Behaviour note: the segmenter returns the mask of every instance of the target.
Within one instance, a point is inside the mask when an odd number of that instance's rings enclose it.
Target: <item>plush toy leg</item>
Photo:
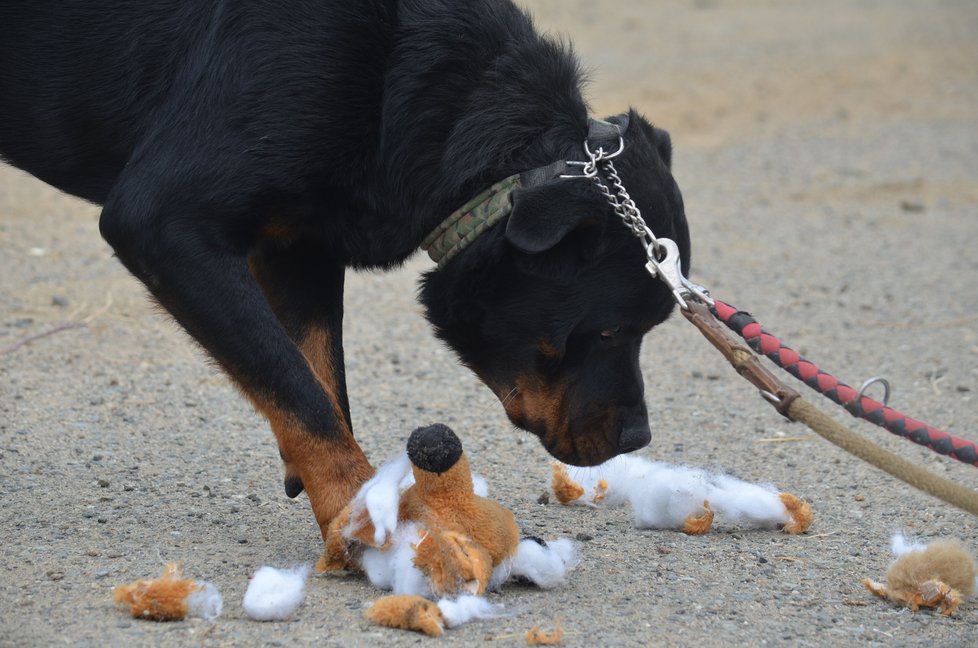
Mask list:
[[[682,531],[689,535],[701,535],[707,533],[711,527],[714,517],[714,513],[708,501],[703,501],[704,512],[697,516],[693,515],[688,516],[685,520],[682,527]]]
[[[800,534],[807,530],[813,521],[813,514],[809,505],[795,496],[789,493],[782,492],[778,495],[791,519],[791,520],[784,525],[782,529],[785,533],[792,534]]]
[[[492,576],[492,560],[487,551],[467,536],[453,531],[431,532],[418,544],[414,564],[430,578],[433,590],[438,596],[450,596],[460,593],[483,594]]]
[[[586,490],[570,478],[567,468],[562,464],[554,462],[552,466],[552,488],[557,499],[562,504],[568,504],[577,500],[584,496]]]
[[[868,578],[864,578],[861,582],[864,587],[871,593],[880,598],[888,599],[888,592],[886,586],[883,584],[872,580]]]
[[[315,566],[315,571],[319,573],[346,569],[351,566],[352,556],[351,542],[343,535],[344,529],[349,525],[351,516],[351,506],[347,505],[331,522],[327,531],[323,553]]]
[[[949,616],[954,614],[961,602],[962,597],[958,592],[942,581],[936,580],[930,580],[922,582],[910,591],[889,589],[884,585],[866,578],[862,580],[862,584],[868,591],[881,598],[885,598],[899,604],[904,605],[914,612],[918,611],[921,607],[940,608],[942,615]]]
[[[423,632],[430,636],[440,636],[443,632],[445,624],[444,618],[437,604],[417,595],[396,595],[381,598],[365,611],[365,615],[370,621],[389,627]]]

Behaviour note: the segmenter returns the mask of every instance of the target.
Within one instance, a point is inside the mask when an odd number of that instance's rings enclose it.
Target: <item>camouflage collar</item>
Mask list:
[[[562,178],[576,178],[587,177],[580,162],[557,161],[549,165],[518,173],[499,181],[470,200],[454,212],[424,239],[421,246],[440,269],[475,239],[509,214],[512,208],[511,195],[516,190],[540,185]],[[624,145],[623,134],[628,125],[628,115],[619,115],[616,123],[590,118],[588,136],[585,142],[585,150],[599,150],[602,146],[612,151],[617,144],[619,152]]]
[[[510,199],[511,192],[521,187],[521,173],[503,179],[476,196],[453,213],[425,238],[421,246],[440,268],[486,230],[510,213],[512,207]]]

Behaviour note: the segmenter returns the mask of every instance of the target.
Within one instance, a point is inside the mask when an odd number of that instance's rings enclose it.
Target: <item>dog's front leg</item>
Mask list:
[[[345,266],[329,261],[321,251],[304,247],[300,244],[285,246],[268,243],[249,258],[250,270],[258,281],[269,303],[291,338],[301,350],[339,417],[342,434],[352,439],[352,424],[346,387],[342,337],[343,299]],[[313,503],[333,490],[324,491],[304,477],[302,447],[291,439],[291,433],[272,418],[285,470],[285,494],[294,498],[305,489]],[[357,486],[371,476],[364,471],[356,482]]]
[[[157,203],[122,186],[107,202],[99,222],[103,235],[125,265],[144,282],[161,305],[211,354],[270,421],[291,474],[293,489],[303,485],[308,494],[319,526],[324,535],[331,520],[374,471],[353,438],[350,428],[339,350],[343,276],[341,266],[317,278],[305,277],[299,286],[330,296],[326,301],[311,302],[305,309],[281,308],[277,317],[249,268],[248,253],[254,246],[241,244],[241,224],[194,211],[174,217],[169,212],[151,210]],[[269,299],[284,304],[302,304],[301,293],[284,293],[280,300],[273,291]]]

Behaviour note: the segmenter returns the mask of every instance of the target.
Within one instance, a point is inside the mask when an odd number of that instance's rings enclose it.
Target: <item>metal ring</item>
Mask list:
[[[617,157],[624,150],[624,142],[623,137],[619,134],[619,143],[618,148],[616,151],[609,153],[604,152],[603,147],[599,147],[597,152],[592,153],[588,144],[588,140],[585,139],[584,144],[584,148],[587,155],[593,159],[598,160],[608,160]]]
[[[891,389],[888,381],[881,377],[878,376],[870,378],[863,383],[857,391],[854,401],[858,402],[864,395],[865,390],[876,383],[882,384],[884,388],[884,394],[882,402],[884,406],[888,404]]]

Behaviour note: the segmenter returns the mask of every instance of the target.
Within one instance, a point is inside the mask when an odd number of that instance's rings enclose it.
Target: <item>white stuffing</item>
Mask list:
[[[437,603],[446,623],[449,628],[458,626],[475,619],[485,619],[498,617],[503,615],[503,606],[491,604],[485,597],[470,595],[464,595],[454,599],[441,598]]]
[[[651,461],[637,456],[621,455],[599,466],[588,468],[567,467],[569,477],[585,489],[585,495],[571,503],[596,506],[617,506],[627,501],[632,506],[635,525],[639,528],[680,528],[689,516],[701,514],[705,500],[715,512],[730,522],[755,527],[771,527],[789,522],[790,517],[776,489],[768,485],[757,485],[725,475],[712,473],[699,469]]]
[[[382,545],[390,534],[394,533],[397,522],[400,493],[411,485],[414,480],[410,461],[406,452],[400,454],[380,467],[372,478],[362,486],[353,500],[351,524],[358,518],[357,514],[365,508],[374,526],[374,541],[377,546]]]
[[[891,550],[894,555],[898,557],[910,552],[926,550],[926,545],[915,540],[906,538],[902,531],[897,531],[893,536],[891,540]]]
[[[223,600],[216,586],[211,583],[204,581],[195,581],[199,588],[187,597],[188,612],[188,616],[201,618],[207,620],[212,620],[216,618],[221,614],[223,607]]]
[[[565,537],[542,544],[533,539],[524,539],[520,541],[516,554],[510,562],[511,576],[524,577],[543,589],[551,589],[566,582],[567,573],[579,563],[577,544]]]
[[[414,565],[415,547],[422,537],[420,527],[417,523],[408,522],[402,524],[396,529],[389,545],[383,549],[377,548],[366,548],[361,558],[361,565],[370,582],[376,587],[398,594],[415,594],[427,597],[431,595],[431,588],[424,574]]]
[[[298,608],[304,598],[305,582],[311,568],[309,564],[289,569],[278,569],[268,566],[263,566],[255,572],[250,581],[243,600],[243,606],[246,613],[252,619],[262,621],[285,620]]]
[[[489,489],[488,482],[480,475],[472,471],[471,476],[473,484],[473,493],[479,497],[488,498],[489,494]]]

